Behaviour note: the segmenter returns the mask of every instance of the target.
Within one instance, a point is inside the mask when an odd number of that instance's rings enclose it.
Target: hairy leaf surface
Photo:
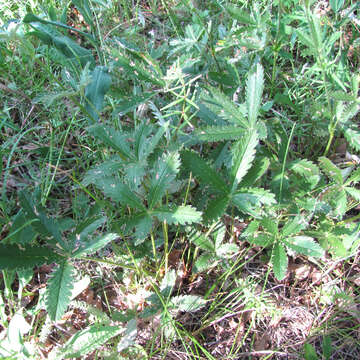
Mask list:
[[[59,321],[64,314],[70,302],[73,288],[73,285],[75,281],[74,274],[74,268],[71,264],[66,261],[62,261],[57,267],[56,270],[52,273],[47,285],[45,298],[46,308],[52,321]]]
[[[275,277],[279,280],[283,280],[286,275],[288,263],[288,258],[285,250],[282,244],[280,243],[276,243],[273,250],[272,254],[272,258],[271,260],[273,265],[273,269]]]

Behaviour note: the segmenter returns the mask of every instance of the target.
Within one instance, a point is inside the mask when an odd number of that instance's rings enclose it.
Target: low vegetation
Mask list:
[[[358,263],[360,238],[360,172],[359,83],[360,36],[359,2],[350,0],[310,1],[277,0],[249,1],[215,0],[203,1],[185,0],[48,0],[40,2],[13,1],[0,3],[0,171],[2,179],[0,206],[0,271],[0,354],[3,359],[360,359],[360,267]]]

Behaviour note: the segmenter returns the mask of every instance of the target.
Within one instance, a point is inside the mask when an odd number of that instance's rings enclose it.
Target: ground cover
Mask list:
[[[359,315],[359,205],[360,201],[359,56],[359,3],[355,1],[246,1],[136,0],[106,1],[84,0],[61,1],[49,0],[41,2],[0,2],[0,151],[1,157],[0,242],[0,353],[3,359],[247,359],[356,359],[360,358]]]

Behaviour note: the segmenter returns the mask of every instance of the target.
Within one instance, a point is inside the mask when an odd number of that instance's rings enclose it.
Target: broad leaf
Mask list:
[[[274,274],[277,279],[280,280],[284,279],[286,275],[288,263],[288,258],[285,250],[282,244],[280,243],[276,243],[272,252],[272,256],[271,261],[272,261]]]
[[[110,76],[107,68],[102,66],[96,66],[92,73],[92,77],[90,82],[85,89],[85,99],[86,109],[91,116],[90,120],[91,124],[95,119],[96,122],[99,118],[99,113],[102,109],[105,95],[109,89],[111,84],[111,76]]]
[[[196,273],[202,272],[207,270],[216,265],[217,265],[218,262],[217,262],[215,257],[214,254],[213,254],[206,253],[201,255],[197,258],[193,267],[193,271]]]
[[[260,207],[264,205],[270,206],[276,204],[275,195],[269,191],[261,188],[252,188],[246,189],[246,188],[238,191],[234,194],[231,200],[235,206],[237,206],[240,211],[247,213],[257,218],[261,217],[263,212],[261,211]]]
[[[93,233],[99,227],[104,224],[107,219],[104,215],[103,217],[90,217],[88,218],[84,221],[80,223],[76,226],[75,233],[76,241],[82,241],[87,238],[87,236]]]
[[[51,320],[56,321],[60,320],[64,314],[71,300],[73,285],[75,281],[74,276],[74,267],[66,261],[59,264],[55,271],[52,273],[47,285],[46,292],[46,308]]]
[[[216,192],[224,193],[225,194],[229,192],[228,186],[226,184],[217,172],[203,159],[197,154],[193,152],[189,151],[183,151],[181,154],[182,163],[187,169],[193,173],[193,175],[201,181],[203,185],[207,184]]]
[[[222,245],[216,248],[216,255],[220,258],[222,259],[231,257],[232,256],[239,251],[239,249],[237,245],[233,243],[225,243],[227,244],[222,244]]]
[[[25,246],[25,247],[13,245],[6,245],[0,244],[0,270],[17,270],[31,268],[45,264],[50,264],[58,261],[63,258],[52,250],[43,246]]]
[[[225,7],[227,11],[228,11],[230,15],[240,23],[252,26],[256,25],[256,22],[252,17],[244,8],[240,8],[232,5],[228,5],[226,6]]]
[[[313,239],[313,238],[306,236],[298,236],[286,239],[286,245],[290,248],[298,253],[314,257],[320,257],[324,255],[324,251]]]

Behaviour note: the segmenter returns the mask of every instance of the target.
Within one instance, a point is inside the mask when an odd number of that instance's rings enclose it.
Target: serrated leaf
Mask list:
[[[209,91],[212,96],[203,94],[201,99],[206,102],[206,106],[212,111],[213,111],[220,117],[226,121],[234,124],[246,130],[249,128],[248,122],[240,108],[235,105],[233,101],[229,99],[229,98],[216,88],[210,87]]]
[[[146,211],[146,207],[142,203],[142,202],[131,190],[126,184],[121,183],[118,179],[114,178],[99,178],[95,184],[103,191],[105,195],[109,197],[113,200],[119,202],[122,206],[127,206],[144,211]]]
[[[58,261],[63,258],[52,250],[43,246],[25,246],[25,247],[13,245],[4,245],[0,244],[0,270],[17,270],[31,268],[45,264],[50,264]]]
[[[264,232],[268,232],[269,234],[275,238],[277,236],[278,232],[278,220],[273,218],[266,217],[262,219],[260,223],[264,230]]]
[[[215,252],[215,247],[213,241],[203,233],[197,233],[189,239],[195,245],[201,249],[206,251]]]
[[[125,159],[136,160],[130,149],[128,144],[128,140],[126,135],[121,133],[113,128],[102,125],[93,125],[88,128],[89,133],[102,142],[116,151]]]
[[[255,157],[255,149],[259,142],[258,135],[256,129],[250,133],[246,135],[240,140],[235,143],[232,150],[233,152],[233,162],[231,171],[232,187],[232,192],[234,192],[240,182],[246,174],[250,168]]]
[[[206,304],[206,300],[205,300],[199,296],[193,295],[182,295],[178,296],[175,296],[171,298],[171,305],[174,309],[178,311],[191,312],[197,311],[202,308]]]
[[[216,248],[216,255],[220,258],[224,259],[232,256],[239,251],[239,249],[237,245],[233,243],[226,243],[228,244],[223,244],[220,246]]]
[[[118,335],[124,331],[123,327],[117,326],[105,326],[96,324],[88,327],[88,328],[79,331],[68,340],[63,346],[60,351],[61,357],[63,359],[83,357],[87,354],[97,349],[106,343],[112,338]]]
[[[75,257],[80,257],[85,255],[89,255],[101,249],[107,245],[109,243],[119,237],[118,236],[118,235],[114,233],[111,233],[104,235],[88,241],[82,241],[80,244],[80,248],[73,252],[72,257],[77,258]]]
[[[283,227],[281,231],[281,235],[286,238],[288,236],[296,234],[307,227],[308,223],[304,217],[300,215],[296,215],[295,217],[289,219],[285,225]]]
[[[341,238],[334,236],[326,234],[325,240],[327,245],[328,245],[328,249],[327,249],[333,256],[338,257],[345,257],[347,254],[347,250],[342,242]]]
[[[120,352],[128,348],[134,344],[137,336],[137,323],[135,319],[131,319],[128,323],[124,334],[123,334],[121,339],[117,346],[117,351]]]
[[[216,259],[213,254],[206,253],[201,255],[196,259],[193,269],[194,272],[197,273],[205,271],[216,265],[217,265],[217,263]]]
[[[355,184],[359,182],[360,180],[360,167],[359,167],[353,171],[350,176],[347,180],[346,182],[346,186],[350,185],[351,184]]]
[[[286,275],[288,263],[288,258],[286,252],[284,248],[281,243],[276,243],[273,250],[272,255],[271,262],[272,260],[274,274],[277,280],[279,280],[279,281],[284,279]]]
[[[243,24],[252,25],[256,25],[256,22],[247,11],[242,8],[239,8],[235,6],[231,5],[229,5],[225,6],[226,9],[232,17],[238,21]]]
[[[210,126],[206,127],[200,128],[192,132],[191,137],[193,138],[192,142],[215,142],[232,140],[236,140],[240,138],[244,135],[245,131],[243,128],[236,126]]]
[[[330,96],[335,100],[341,101],[345,101],[348,102],[356,100],[353,95],[340,90],[338,91],[330,92]]]
[[[143,63],[139,61],[133,56],[129,59],[123,56],[118,53],[116,53],[117,60],[116,65],[117,65],[125,70],[127,74],[131,74],[135,78],[138,80],[144,80],[152,83],[153,84],[162,88],[165,84],[164,80],[162,75],[155,71],[156,70],[152,65],[152,70],[148,70]]]
[[[203,185],[207,184],[216,192],[224,193],[225,194],[229,192],[228,186],[226,184],[217,172],[203,159],[197,154],[193,152],[189,151],[182,151],[181,156],[183,166],[193,173],[193,175],[201,181]]]
[[[51,320],[56,321],[60,320],[64,314],[70,302],[73,288],[74,280],[74,268],[71,264],[66,261],[62,261],[52,273],[47,285],[45,298],[46,308],[48,312],[49,316]]]
[[[131,111],[135,110],[137,108],[141,105],[145,103],[153,97],[156,93],[154,92],[147,92],[149,93],[144,93],[140,95],[134,95],[128,98],[122,98],[115,109],[115,112],[120,114],[122,116],[126,114]]]
[[[80,241],[81,241],[85,239],[88,235],[93,233],[97,228],[104,224],[107,219],[104,215],[103,217],[90,217],[88,218],[84,221],[78,224],[74,232],[77,239],[75,240]]]
[[[341,174],[341,170],[333,164],[330,160],[325,157],[320,157],[319,159],[320,165],[322,169],[330,179],[335,181],[336,183],[340,185],[343,183],[343,179]]]
[[[360,203],[360,190],[355,188],[350,187],[346,187],[344,188],[347,193],[357,201],[359,201]]]
[[[180,160],[178,152],[172,152],[174,153],[165,154],[159,159],[154,168],[154,172],[151,180],[151,184],[148,197],[148,203],[149,209],[152,209],[161,199],[170,185],[175,178],[179,170],[180,164]]]
[[[288,169],[300,175],[305,176],[310,176],[315,174],[319,174],[319,170],[316,164],[313,163],[313,162],[306,159],[300,159],[291,162],[288,167]]]
[[[336,215],[342,217],[345,213],[347,209],[347,198],[345,190],[338,190],[334,189],[333,194],[333,198],[331,198],[331,203],[334,207],[334,212],[335,210]]]
[[[258,63],[249,73],[247,81],[246,92],[246,99],[248,118],[249,124],[252,129],[254,129],[256,124],[257,118],[261,103],[264,83],[263,74],[263,70],[262,66]]]
[[[124,164],[124,163],[120,157],[116,156],[108,160],[107,160],[100,164],[93,167],[89,170],[86,173],[82,182],[82,185],[87,186],[90,184],[95,184],[99,177],[108,177],[116,174],[123,168]]]
[[[96,66],[91,75],[91,82],[86,86],[85,91],[85,107],[87,111],[91,116],[90,123],[99,120],[99,113],[102,109],[105,95],[108,91],[110,87],[111,83],[111,76],[110,76],[107,68],[103,66]]]
[[[324,255],[324,251],[313,239],[313,238],[306,236],[295,236],[297,237],[293,237],[286,239],[286,245],[290,248],[298,253],[314,257],[320,257]]]
[[[346,129],[345,127],[344,135],[350,146],[354,149],[358,151],[360,151],[360,133],[358,130],[354,129],[351,127],[347,127]]]
[[[229,203],[229,198],[226,196],[218,198],[212,199],[211,199],[208,204],[206,209],[203,215],[204,220],[206,223],[209,222],[214,221],[221,217],[224,214]]]
[[[51,238],[47,240],[52,243],[59,244],[63,249],[67,249],[67,244],[63,241],[59,224],[55,219],[49,218],[46,215],[41,205],[35,204],[32,196],[25,191],[21,191],[19,195],[19,200],[22,207],[26,214],[27,219],[35,219],[40,220],[32,223],[32,227],[39,233],[50,237]],[[51,239],[53,236],[54,240]]]
[[[178,225],[178,224],[182,225],[194,223],[200,223],[202,214],[194,208],[190,206],[178,206],[174,208],[159,208],[155,210],[152,210],[149,214],[157,217],[160,221],[165,221],[169,224],[174,224]]]
[[[135,246],[142,244],[145,241],[146,237],[150,232],[152,228],[153,222],[152,218],[145,212],[125,217],[123,217],[121,221],[119,221],[118,225],[125,225],[125,230],[127,233],[131,231],[135,228],[135,232],[134,236],[135,240]]]
[[[254,185],[256,181],[258,181],[264,174],[267,170],[270,164],[270,162],[269,158],[265,157],[259,157],[261,158],[256,158],[253,164],[253,165],[241,181],[240,186],[243,187],[249,187]]]
[[[37,219],[33,219],[27,220],[26,216],[23,210],[20,210],[17,215],[13,218],[12,223],[10,230],[10,234],[6,236],[6,239],[3,239],[3,245],[10,244],[19,244],[23,246],[29,244],[30,244],[34,241],[37,234],[33,229],[34,228],[30,225],[34,222],[38,221]]]

